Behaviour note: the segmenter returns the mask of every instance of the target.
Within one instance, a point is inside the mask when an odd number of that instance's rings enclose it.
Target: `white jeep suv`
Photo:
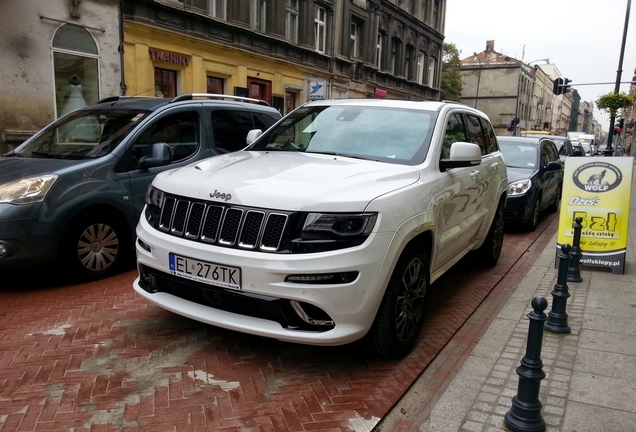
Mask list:
[[[255,130],[248,138],[258,136],[245,150],[209,158],[156,176],[148,193],[146,207],[137,228],[138,277],[133,284],[137,293],[147,300],[173,312],[220,327],[291,342],[318,345],[342,345],[361,339],[379,355],[393,357],[406,355],[416,343],[423,323],[427,287],[471,251],[486,266],[494,266],[500,256],[504,232],[503,214],[507,187],[506,168],[491,124],[485,114],[458,103],[385,100],[330,100],[308,103],[295,110],[261,135]]]

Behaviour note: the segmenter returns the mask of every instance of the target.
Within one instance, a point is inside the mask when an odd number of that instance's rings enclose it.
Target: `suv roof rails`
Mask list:
[[[249,102],[259,104],[259,105],[270,106],[267,102],[263,100],[246,97],[235,96],[231,95],[218,94],[198,93],[186,93],[184,94],[178,95],[171,99],[170,99],[169,103],[188,100],[192,100],[196,97],[199,97],[211,99],[219,99],[223,100],[228,99],[239,101]]]
[[[124,96],[118,95],[116,96],[107,97],[98,101],[94,104],[109,103],[116,102],[126,100],[131,100],[146,99],[144,100],[153,99],[163,99],[152,96]]]

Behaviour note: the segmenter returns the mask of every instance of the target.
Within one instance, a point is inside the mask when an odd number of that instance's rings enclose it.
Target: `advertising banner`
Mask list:
[[[580,265],[611,268],[612,273],[623,274],[628,236],[628,226],[632,180],[634,161],[633,157],[568,157],[565,166],[558,234],[557,257],[562,244],[572,244],[574,235],[573,225],[577,216],[582,218],[582,227],[579,247],[581,251]]]

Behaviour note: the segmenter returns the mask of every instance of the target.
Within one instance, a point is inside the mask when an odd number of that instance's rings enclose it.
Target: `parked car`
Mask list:
[[[37,267],[53,263],[62,273],[72,274],[84,279],[102,278],[117,272],[126,262],[133,264],[134,230],[143,208],[148,187],[156,174],[169,169],[184,166],[213,155],[238,150],[246,146],[246,136],[250,129],[267,129],[281,117],[278,111],[261,101],[218,95],[184,94],[171,99],[131,97],[113,97],[69,113],[51,124],[14,150],[0,157],[0,272],[22,266]]]
[[[563,162],[560,158],[554,140],[549,137],[522,137],[498,136],[498,141],[506,163],[508,180],[508,197],[505,212],[505,219],[507,224],[519,224],[532,231],[536,229],[540,212],[546,209],[555,212],[559,209],[563,179]]]
[[[138,276],[133,287],[142,298],[171,311],[212,325],[291,342],[325,346],[346,344],[361,339],[379,355],[404,356],[415,344],[423,324],[427,287],[472,250],[481,265],[494,266],[500,255],[504,235],[503,216],[507,186],[506,170],[490,120],[481,112],[457,103],[366,99],[315,101],[298,108],[242,151],[214,157],[156,177],[148,194],[146,207],[137,229]]]
[[[573,143],[569,138],[562,136],[551,135],[547,137],[552,140],[557,147],[560,158],[565,163],[565,159],[570,156],[585,156],[585,151],[581,145],[578,141]],[[545,138],[547,134],[522,134],[522,136],[536,138]]]

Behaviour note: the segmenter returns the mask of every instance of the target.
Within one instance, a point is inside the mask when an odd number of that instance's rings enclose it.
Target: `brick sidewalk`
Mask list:
[[[552,215],[548,215],[535,233],[512,233],[506,237],[502,259],[496,267],[487,271],[473,268],[466,259],[431,287],[427,320],[419,343],[411,355],[398,361],[365,358],[355,345],[329,348],[295,345],[211,327],[167,312],[137,298],[131,286],[136,273],[132,271],[98,282],[68,286],[5,286],[0,293],[0,430],[99,431],[132,429],[154,431],[180,430],[189,431],[219,430],[236,431],[369,431],[383,418],[448,343],[459,346],[458,359],[474,345],[491,319],[485,314],[471,316],[496,285],[494,304],[503,300],[511,274],[527,270],[524,263],[532,258],[526,253],[542,231],[551,229]],[[437,382],[441,383],[450,370],[437,370]],[[475,322],[469,330],[458,331],[468,319]]]

